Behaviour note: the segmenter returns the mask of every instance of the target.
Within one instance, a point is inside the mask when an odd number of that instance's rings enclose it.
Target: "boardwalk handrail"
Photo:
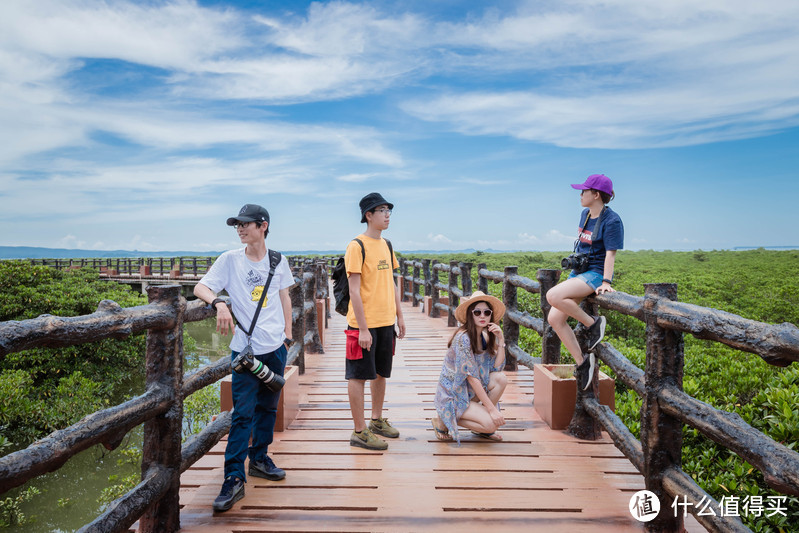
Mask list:
[[[180,285],[159,285],[147,287],[149,304],[125,309],[110,300],[101,301],[95,314],[75,317],[59,317],[44,315],[31,320],[0,322],[0,359],[9,354],[36,347],[61,347],[113,338],[121,338],[146,331],[146,392],[116,406],[90,414],[72,426],[55,432],[23,449],[0,458],[0,494],[45,473],[58,469],[76,454],[96,444],[103,444],[109,451],[117,448],[130,430],[144,423],[144,434],[141,482],[129,492],[111,503],[103,513],[79,531],[104,532],[126,531],[138,519],[140,532],[172,532],[180,529],[179,504],[180,474],[208,452],[230,429],[231,413],[223,413],[181,447],[183,401],[191,394],[217,381],[230,373],[230,358],[224,358],[184,375],[182,339],[184,323],[202,320],[216,315],[215,309],[199,300],[188,302],[180,295]],[[290,288],[292,303],[292,336],[298,340],[289,350],[286,364],[297,364],[303,374],[305,350],[323,354],[317,322],[316,301],[327,292],[320,289],[325,262],[303,263],[293,268],[296,284]]]
[[[196,278],[202,277],[208,270],[215,260],[216,256],[177,256],[173,257],[77,258],[35,258],[25,260],[33,266],[46,266],[62,270],[85,268],[91,268],[99,271],[102,277],[113,277],[117,276],[134,278],[149,276],[164,276],[174,278],[189,274]],[[308,263],[319,264],[323,270],[330,258],[310,258],[299,256],[287,256],[290,266],[295,267],[304,265]]]
[[[775,490],[786,495],[799,496],[799,454],[752,427],[736,414],[717,409],[686,394],[682,389],[683,363],[683,333],[722,343],[738,350],[756,354],[769,364],[783,367],[799,360],[799,328],[789,322],[777,325],[762,323],[719,310],[676,301],[676,284],[646,284],[644,298],[617,292],[587,298],[582,305],[589,314],[596,314],[596,306],[618,312],[646,323],[646,370],[642,371],[606,341],[597,347],[596,355],[612,368],[618,378],[643,398],[640,442],[636,439],[618,416],[597,400],[597,378],[587,392],[578,389],[575,413],[567,432],[580,438],[599,439],[602,429],[607,431],[617,447],[644,476],[647,489],[655,493],[661,501],[682,496],[691,505],[687,508],[707,530],[716,532],[749,531],[737,516],[722,516],[719,504],[681,469],[682,424],[687,424],[715,442],[729,449],[761,471],[767,484]],[[477,269],[478,289],[488,294],[488,282],[502,283],[502,300],[507,308],[503,328],[506,345],[506,369],[515,369],[518,362],[531,368],[538,361],[518,346],[519,326],[536,331],[542,338],[542,362],[556,365],[560,360],[560,341],[546,321],[549,309],[545,293],[560,280],[561,270],[540,269],[536,273],[537,281],[518,275],[518,267],[506,266],[503,272],[491,271],[482,262]],[[440,316],[439,311],[447,311],[450,326],[455,326],[454,313],[459,297],[471,295],[471,277],[458,291],[453,273],[468,272],[473,264],[451,261],[448,266],[432,259],[433,267],[422,281],[400,274],[398,281],[410,289],[402,294],[415,300],[418,286],[432,287],[430,316]],[[662,513],[644,526],[648,531],[677,531],[683,529],[683,517]],[[518,309],[517,289],[539,294],[543,320]],[[450,298],[449,304],[438,303],[439,291],[448,291]],[[702,501],[709,503],[715,514],[709,517],[699,506]],[[577,327],[576,333],[581,346],[585,346],[585,328]],[[439,282],[439,272],[449,272],[448,286]],[[419,261],[402,258],[399,262],[416,266]],[[430,264],[431,260],[423,259],[421,265]],[[577,371],[587,373],[586,367]]]

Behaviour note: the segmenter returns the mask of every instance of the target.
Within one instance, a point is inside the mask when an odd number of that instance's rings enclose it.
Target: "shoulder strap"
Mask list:
[[[282,257],[281,253],[275,250],[270,249],[268,252],[269,257],[270,269],[270,273],[276,269],[279,264]]]
[[[596,220],[592,237],[592,240],[600,238],[601,234],[600,227],[600,223],[602,219],[609,207],[605,206],[600,213]]]
[[[596,220],[592,234],[592,247],[593,245],[593,240],[598,239],[601,233],[600,228],[600,223],[602,219],[605,212],[608,208],[606,205],[601,211]]]
[[[359,238],[352,239],[359,244],[361,248],[362,256],[362,262],[365,261],[365,248],[363,243]],[[393,248],[391,243],[388,239],[384,239],[389,247],[390,255],[390,263],[393,268]]]
[[[394,256],[393,247],[391,241],[387,239],[384,239],[388,245],[388,246],[390,253],[389,263],[392,271],[394,270],[393,265]]]
[[[268,252],[270,268],[269,273],[256,309],[249,330],[245,330],[238,320],[236,322],[239,327],[247,334],[248,338],[251,337],[261,310],[274,274],[282,256],[279,252],[270,249]]]
[[[359,244],[361,249],[362,255],[362,262],[366,261],[365,260],[365,248],[363,242],[359,239],[357,238],[353,239],[353,240]]]

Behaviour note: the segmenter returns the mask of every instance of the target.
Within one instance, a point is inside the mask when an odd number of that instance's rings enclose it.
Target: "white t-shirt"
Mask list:
[[[225,252],[220,255],[200,282],[216,293],[225,290],[230,297],[234,316],[245,330],[249,330],[256,309],[269,273],[269,251],[260,262],[252,262],[245,256],[245,248]],[[255,354],[264,354],[276,350],[285,340],[285,321],[279,291],[293,286],[295,282],[287,260],[283,255],[276,269],[252,335],[251,344]],[[247,344],[247,334],[237,325],[230,344],[231,351],[241,351]]]

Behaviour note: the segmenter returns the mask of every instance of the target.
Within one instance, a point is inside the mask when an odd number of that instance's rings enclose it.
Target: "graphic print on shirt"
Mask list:
[[[388,269],[390,268],[386,259],[380,259],[377,268],[377,270],[383,270]]]
[[[592,231],[587,229],[583,230],[582,228],[578,228],[578,237],[581,243],[586,244],[590,246],[592,243]]]
[[[247,285],[253,287],[250,294],[252,301],[257,302],[260,300],[264,287],[264,280],[262,276],[251,269],[246,276],[246,281]],[[268,301],[268,294],[264,299],[262,308],[266,308]]]

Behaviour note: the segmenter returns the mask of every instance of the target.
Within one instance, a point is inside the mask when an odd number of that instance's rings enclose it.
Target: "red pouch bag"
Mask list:
[[[359,338],[359,330],[355,329],[345,330],[346,338],[346,359],[351,360],[359,360],[363,358],[363,352],[358,342]]]

